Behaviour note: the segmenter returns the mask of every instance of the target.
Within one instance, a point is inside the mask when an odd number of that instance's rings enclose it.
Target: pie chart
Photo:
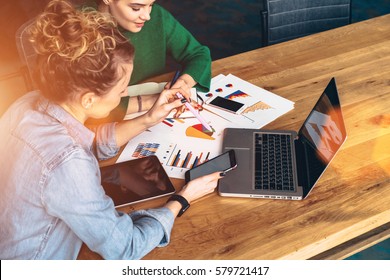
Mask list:
[[[212,137],[214,131],[209,131],[201,124],[198,124],[191,126],[186,129],[186,136],[198,138],[211,140],[215,140],[216,139]]]

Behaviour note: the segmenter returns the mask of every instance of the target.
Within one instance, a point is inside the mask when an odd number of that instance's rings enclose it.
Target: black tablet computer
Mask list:
[[[110,166],[100,167],[102,185],[107,195],[113,199],[115,207],[119,207],[168,195],[174,193],[175,189],[160,162],[156,156],[150,156],[142,158],[119,163]]]

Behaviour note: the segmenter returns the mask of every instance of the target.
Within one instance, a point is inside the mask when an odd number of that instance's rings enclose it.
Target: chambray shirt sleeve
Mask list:
[[[114,157],[119,151],[120,147],[117,146],[115,135],[115,127],[117,123],[113,122],[114,123],[110,123],[99,125],[92,130],[95,132],[95,142],[94,140],[95,146],[95,155],[99,160],[103,160]]]
[[[59,219],[59,223],[65,223],[78,238],[82,241],[93,251],[99,253],[104,259],[140,259],[156,247],[168,245],[171,230],[174,222],[174,214],[166,207],[139,211],[129,214],[119,212],[114,208],[113,201],[105,193],[100,184],[100,175],[96,160],[87,159],[82,153],[75,152],[72,157],[51,171],[44,188],[42,196],[43,203],[48,213]]]

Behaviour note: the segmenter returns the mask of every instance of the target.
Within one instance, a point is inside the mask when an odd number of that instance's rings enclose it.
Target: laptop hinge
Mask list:
[[[294,142],[296,157],[297,174],[298,180],[298,186],[302,186],[303,188],[303,198],[307,195],[309,191],[308,186],[309,170],[307,164],[307,157],[306,153],[307,153],[305,146],[299,139],[295,139]]]

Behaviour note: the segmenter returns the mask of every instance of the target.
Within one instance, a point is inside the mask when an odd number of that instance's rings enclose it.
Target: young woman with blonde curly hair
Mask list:
[[[132,71],[134,50],[130,43],[122,37],[112,19],[97,12],[75,10],[67,1],[53,0],[36,20],[31,33],[31,39],[37,51],[39,64],[36,80],[40,91],[30,92],[16,101],[0,119],[0,156],[8,161],[0,169],[0,259],[76,259],[83,242],[93,251],[99,253],[104,259],[139,259],[157,246],[163,246],[169,243],[170,233],[176,216],[182,208],[178,201],[170,201],[161,208],[138,211],[129,214],[118,212],[114,207],[113,201],[105,194],[101,185],[98,160],[114,156],[129,139],[165,118],[172,110],[184,104],[174,97],[177,91],[188,99],[189,92],[181,88],[168,89],[163,91],[151,109],[141,116],[132,120],[100,125],[93,132],[83,125],[87,118],[105,118],[126,93]],[[214,190],[220,177],[217,172],[189,182],[178,194],[190,203]]]

